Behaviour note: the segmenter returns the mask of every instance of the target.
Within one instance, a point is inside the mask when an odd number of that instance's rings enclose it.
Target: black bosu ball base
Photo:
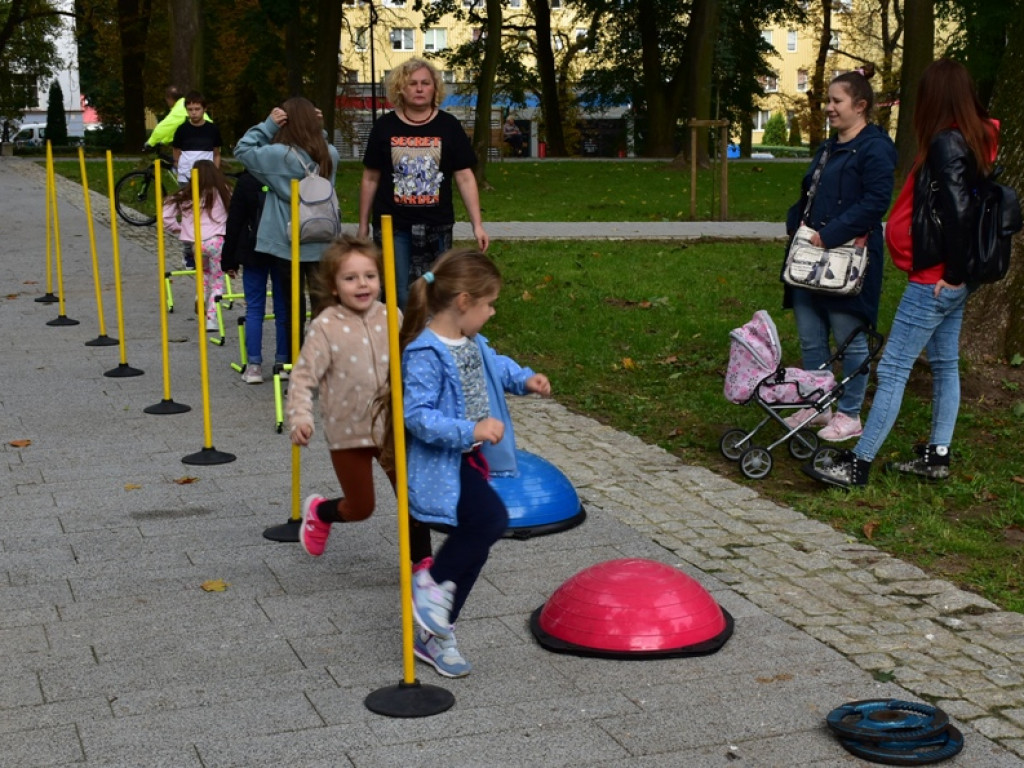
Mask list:
[[[236,455],[218,450],[211,446],[198,452],[183,457],[181,461],[186,464],[195,465],[215,465],[228,463],[236,460]]]
[[[448,710],[455,704],[455,696],[446,689],[430,685],[423,685],[418,681],[408,684],[403,681],[396,685],[380,689],[369,694],[364,701],[365,706],[374,713],[396,718],[400,717],[407,718],[432,716]]]
[[[66,315],[60,315],[53,320],[45,322],[47,326],[74,326],[79,324],[79,321],[68,318]]]
[[[55,303],[59,302],[59,298],[51,292],[48,292],[42,296],[40,296],[33,300],[38,303]]]
[[[263,537],[269,540],[284,543],[295,543],[299,541],[299,527],[302,521],[290,519],[283,524],[269,527],[263,531]]]
[[[175,402],[171,399],[164,399],[159,403],[146,407],[142,410],[148,414],[165,415],[183,413],[190,411],[191,407],[187,405]]]

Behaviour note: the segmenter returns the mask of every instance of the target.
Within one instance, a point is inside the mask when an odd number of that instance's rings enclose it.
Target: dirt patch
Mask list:
[[[982,405],[992,408],[1008,408],[1024,400],[1024,366],[1014,366],[999,364],[971,364],[968,370],[961,373],[961,402]],[[930,398],[932,382],[930,370],[923,359],[914,368],[907,386],[907,390],[923,398]]]

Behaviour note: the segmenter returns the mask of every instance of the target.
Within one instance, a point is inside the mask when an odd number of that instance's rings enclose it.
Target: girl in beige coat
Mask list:
[[[323,428],[338,481],[344,494],[341,498],[329,499],[313,494],[304,501],[299,539],[311,556],[322,555],[332,524],[362,521],[369,517],[375,508],[372,462],[380,459],[380,435],[375,433],[373,402],[388,386],[389,356],[386,308],[379,300],[381,267],[380,254],[372,242],[344,235],[326,248],[311,288],[315,312],[299,356],[291,372],[286,407],[292,443],[306,447],[315,430],[312,403],[314,389],[319,392]],[[419,562],[430,556],[429,528],[409,518],[412,562]],[[393,471],[387,473],[394,485]]]

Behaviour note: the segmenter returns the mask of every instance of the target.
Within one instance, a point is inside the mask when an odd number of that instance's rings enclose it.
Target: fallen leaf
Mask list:
[[[18,298],[19,294],[14,293],[12,294],[7,294],[6,298],[9,299],[14,299]]]
[[[190,484],[198,482],[198,477],[185,476],[183,477],[177,478],[173,481],[177,484],[181,485]]]
[[[622,365],[624,369],[629,370],[634,370],[638,367],[635,362],[632,358],[627,357],[622,359]]]
[[[222,592],[226,590],[229,584],[220,578],[215,580],[209,580],[202,583],[201,587],[204,591],[211,592]]]
[[[127,483],[123,488],[127,491],[137,490],[142,488],[142,486],[137,484]]]
[[[874,533],[878,528],[880,524],[876,521],[868,521],[863,526],[862,530],[866,538],[870,540],[873,538]]]
[[[662,360],[660,364],[669,365],[674,364],[678,362],[678,357],[675,355],[670,355]]]
[[[1012,481],[1019,484],[1024,484],[1024,477],[1020,476],[1012,476]]]
[[[25,439],[19,439],[15,440],[9,441],[9,445],[19,448],[24,447],[31,445],[31,440]]]
[[[531,301],[534,299],[533,298],[529,291],[524,291],[521,297],[523,301]]]
[[[30,280],[28,281],[24,281],[23,284],[26,285],[37,285],[39,281],[34,281]]]

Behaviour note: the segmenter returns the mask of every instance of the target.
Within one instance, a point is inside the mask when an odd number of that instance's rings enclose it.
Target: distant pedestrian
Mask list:
[[[222,257],[222,269],[234,279],[241,268],[245,301],[245,344],[247,364],[241,375],[242,380],[250,385],[264,382],[262,359],[263,325],[265,320],[268,277],[271,287],[275,332],[275,367],[290,361],[287,321],[287,305],[277,270],[272,269],[274,257],[256,250],[257,231],[267,193],[266,188],[249,171],[243,171],[235,185],[228,214]]]
[[[307,446],[314,432],[313,397],[318,392],[325,436],[343,497],[330,499],[314,494],[304,500],[299,542],[311,556],[322,555],[333,524],[365,521],[376,508],[372,463],[380,458],[383,424],[373,422],[374,399],[389,392],[389,344],[386,307],[380,301],[381,254],[372,242],[344,235],[329,245],[311,283],[314,316],[290,377],[286,408],[292,443]],[[410,521],[410,552],[414,563],[430,559],[430,528],[414,520]],[[387,468],[388,479],[395,483],[393,468]]]
[[[512,116],[508,116],[503,126],[503,140],[509,144],[514,156],[520,156],[523,154],[524,138],[520,130],[516,124]]]
[[[400,337],[410,513],[423,523],[447,525],[451,530],[430,566],[413,575],[413,613],[421,628],[415,636],[414,654],[448,678],[467,675],[471,667],[458,650],[453,628],[494,544],[508,528],[509,516],[504,503],[489,482],[489,453],[515,449],[511,440],[501,444],[510,420],[504,393],[551,395],[549,379],[494,352],[479,331],[494,314],[502,279],[495,265],[479,251],[453,250],[443,255],[430,270],[412,284]]]
[[[807,369],[818,369],[831,358],[830,335],[841,345],[860,325],[876,326],[883,279],[883,239],[881,221],[891,202],[897,153],[890,136],[870,120],[875,98],[869,80],[874,71],[871,65],[836,76],[829,85],[826,113],[835,136],[822,144],[812,160],[803,179],[801,199],[788,210],[786,230],[791,237],[803,223],[816,231],[810,242],[818,247],[835,247],[861,236],[867,237],[868,265],[861,292],[855,296],[829,296],[806,289],[785,287],[783,305],[793,308],[802,352],[802,366]],[[844,389],[835,414],[828,410],[814,415],[813,409],[803,409],[787,418],[789,426],[821,426],[817,436],[826,441],[844,441],[861,435],[860,414],[869,377],[865,364],[869,354],[867,336],[860,332],[848,343],[842,360],[843,378],[853,376]],[[864,365],[864,373],[852,375]]]
[[[891,212],[886,229],[886,241],[895,266],[909,274],[909,281],[900,302],[877,370],[878,384],[863,435],[851,451],[844,451],[830,466],[805,465],[803,472],[824,483],[841,487],[866,486],[872,463],[897,419],[907,380],[922,350],[927,351],[933,391],[931,428],[928,443],[915,445],[916,458],[887,465],[888,470],[939,481],[949,476],[950,449],[960,402],[959,339],[965,305],[968,298],[967,267],[975,221],[972,193],[979,178],[990,172],[996,157],[999,128],[981,103],[966,67],[945,57],[930,64],[919,82],[913,122],[919,153]]]
[[[218,168],[220,167],[222,140],[218,126],[205,118],[206,106],[206,99],[199,91],[191,91],[184,98],[184,102],[187,118],[175,131],[172,143],[174,162],[177,169],[177,175],[180,185],[189,183],[191,169],[198,160],[211,160]]]
[[[372,224],[374,241],[381,245],[381,215],[392,216],[396,281],[396,301],[404,310],[410,282],[426,271],[442,253],[451,248],[455,218],[452,189],[453,179],[458,189],[473,228],[473,236],[479,249],[485,253],[490,241],[482,223],[478,189],[473,169],[478,160],[459,119],[439,108],[444,96],[444,85],[434,64],[413,57],[392,69],[387,80],[387,95],[396,108],[375,122],[369,137],[363,159],[364,169],[360,191],[358,235],[368,238]]]
[[[217,322],[215,297],[224,293],[224,274],[221,264],[221,255],[231,195],[231,190],[223,173],[209,160],[200,160],[195,164],[200,205],[200,233],[203,239],[201,246],[202,266],[204,277],[205,322],[207,331],[218,331],[219,326]],[[190,184],[164,199],[163,218],[167,231],[177,235],[183,244],[195,245],[195,218]]]

